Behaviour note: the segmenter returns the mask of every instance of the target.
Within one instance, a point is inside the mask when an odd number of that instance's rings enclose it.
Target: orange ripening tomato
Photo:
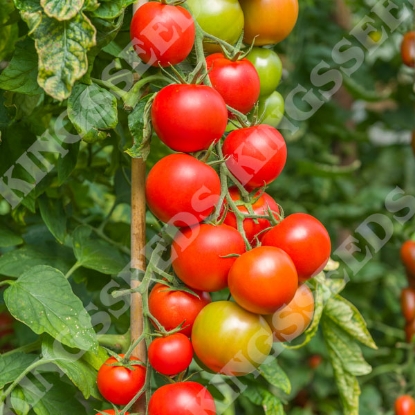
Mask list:
[[[281,342],[291,341],[301,335],[308,327],[313,317],[315,305],[313,295],[310,289],[307,285],[303,284],[297,290],[294,297],[288,305],[279,309],[272,315],[267,315],[265,317],[273,332],[274,336],[274,341]]]
[[[394,407],[395,407],[395,414],[398,415],[415,415],[415,401],[411,396],[407,395],[401,395],[396,399]]]
[[[410,283],[415,279],[415,241],[411,240],[407,240],[401,247],[400,254],[401,260],[405,267],[407,273],[407,277]]]
[[[409,67],[415,67],[415,31],[410,31],[405,34],[401,44],[401,54],[402,60],[405,65]]]
[[[411,322],[411,321],[415,320],[415,289],[413,288],[408,287],[408,288],[403,289],[401,293],[401,307],[402,313],[407,323]]]
[[[258,46],[275,44],[285,39],[292,31],[297,21],[299,9],[298,0],[239,0],[240,4],[244,13],[245,20],[244,29],[244,42],[251,45],[255,38],[255,45]]]

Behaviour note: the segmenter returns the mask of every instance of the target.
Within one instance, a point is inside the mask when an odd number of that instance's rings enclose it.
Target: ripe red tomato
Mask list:
[[[181,152],[194,152],[206,149],[221,138],[225,131],[228,120],[228,113],[225,102],[219,92],[210,87],[203,85],[171,84],[161,89],[157,94],[152,106],[151,115],[154,129],[161,141],[173,150]]]
[[[406,288],[402,290],[401,295],[401,305],[402,313],[404,317],[407,322],[412,322],[410,321],[415,320],[415,289],[413,288]]]
[[[400,253],[401,260],[405,267],[407,274],[408,279],[411,283],[415,278],[415,241],[411,240],[408,240],[403,244],[401,248]]]
[[[244,42],[251,45],[254,40],[256,46],[275,44],[285,39],[292,31],[297,21],[299,8],[298,4],[298,0],[239,0],[240,4],[244,13],[245,18],[244,31]]]
[[[98,388],[103,397],[110,402],[116,405],[125,405],[129,403],[142,388],[144,386],[146,377],[146,368],[139,365],[132,365],[132,369],[122,366],[110,366],[119,362],[114,357],[110,357],[101,367],[98,372],[97,379]],[[129,361],[138,361],[139,359],[131,355]],[[125,357],[122,353],[119,357]]]
[[[246,58],[233,61],[228,59],[221,53],[216,53],[206,57],[207,68],[209,72],[209,77],[213,87],[220,93],[227,105],[244,114],[248,113],[254,106],[259,97],[260,91],[260,82],[258,74],[253,64]]]
[[[158,283],[153,288],[149,296],[149,308],[150,312],[167,331],[173,330],[183,322],[183,328],[179,331],[188,337],[190,337],[194,321],[199,313],[205,306],[211,302],[210,295],[205,292],[195,291],[198,297],[183,291],[174,291],[165,285]]]
[[[229,272],[228,281],[230,291],[234,299],[240,306],[253,313],[262,314],[272,314],[281,307],[288,304],[293,298],[298,288],[298,278],[296,269],[290,257],[283,250],[273,247],[261,246],[253,249],[241,255],[235,262]]]
[[[195,36],[195,25],[191,15],[185,8],[178,6],[173,6],[156,2],[148,2],[139,7],[133,17],[131,22],[130,33],[137,54],[144,62],[154,66],[164,66],[175,65],[183,61],[189,54],[193,47]]]
[[[323,357],[321,355],[315,354],[311,356],[310,356],[308,360],[308,364],[311,369],[316,369],[320,366],[323,361]]]
[[[280,210],[278,205],[271,196],[264,192],[262,193],[258,192],[251,198],[252,208],[255,215],[268,215],[268,208],[274,213],[274,217],[278,220],[279,218]],[[270,221],[266,219],[254,219],[246,218],[243,222],[243,226],[246,236],[250,243],[254,242],[257,235],[267,228],[272,226]],[[239,203],[242,203],[242,198],[237,187],[230,187],[229,191],[231,198],[238,203],[238,208],[242,213],[247,214],[249,213],[247,206]],[[235,214],[229,209],[224,219],[224,223],[237,229],[237,222]],[[261,240],[263,235],[262,233],[258,238]]]
[[[274,246],[282,249],[290,256],[296,267],[300,281],[306,280],[316,275],[323,270],[329,259],[331,250],[331,244],[329,234],[323,225],[317,219],[310,215],[302,213],[297,213],[288,216],[271,230],[266,233],[262,239],[262,244],[266,246]]]
[[[302,283],[297,290],[294,297],[288,305],[284,306],[271,315],[265,317],[273,332],[274,336],[274,341],[279,342],[289,342],[301,335],[308,327],[313,317],[314,311],[314,298],[310,288],[306,285]]]
[[[221,187],[219,176],[212,167],[187,154],[171,154],[158,161],[153,167],[148,175],[146,182],[146,193],[147,203],[150,209],[159,220],[180,227],[194,225],[205,219],[212,213],[220,195]]]
[[[188,337],[181,333],[174,333],[174,334],[164,337],[154,339],[148,349],[148,359],[153,368],[160,373],[169,376],[176,375],[189,367],[193,358],[193,347]]]
[[[216,415],[216,409],[213,397],[205,387],[199,383],[187,381],[170,384],[165,385],[156,390],[150,399],[148,410],[149,415]]]
[[[398,415],[415,415],[415,401],[411,396],[407,395],[400,395],[395,401],[395,414]]]
[[[229,169],[245,188],[251,189],[258,188],[270,183],[277,178],[284,168],[287,156],[287,148],[283,137],[276,129],[268,125],[263,124],[251,127],[239,129],[231,132],[224,141],[223,148],[224,155],[227,159],[226,164]]]
[[[211,292],[220,290],[228,286],[228,274],[231,267],[235,261],[237,257],[223,258],[231,254],[241,254],[245,252],[245,246],[243,238],[236,229],[224,224],[216,226],[209,224],[203,224],[181,230],[175,236],[172,246],[172,266],[177,276],[186,284],[194,289]]]
[[[270,328],[262,316],[251,313],[232,301],[215,301],[204,308],[197,317],[192,330],[192,342],[195,354],[202,364],[214,372],[232,376],[242,376],[252,372],[266,359],[270,352],[272,345],[272,334]]]
[[[410,67],[415,67],[415,31],[410,31],[405,34],[401,44],[401,54],[402,60],[404,64]]]

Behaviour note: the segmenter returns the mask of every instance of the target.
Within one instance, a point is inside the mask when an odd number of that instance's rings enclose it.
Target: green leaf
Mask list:
[[[18,27],[16,23],[8,24],[9,19],[15,9],[12,0],[0,0],[0,61],[8,57],[14,49],[15,43],[18,37]]]
[[[82,351],[80,352],[72,350],[70,351],[66,349],[58,342],[46,335],[42,343],[42,353],[44,358],[50,360],[59,367],[82,393],[87,400],[91,395],[97,399],[101,399],[101,396],[97,388],[96,382],[97,372],[85,359],[85,355],[92,353]]]
[[[41,0],[40,2],[45,12],[48,16],[57,20],[62,21],[69,20],[76,16],[82,9],[85,0]]]
[[[13,409],[17,415],[27,415],[31,409],[30,405],[26,402],[25,396],[23,390],[20,386],[16,386],[13,390],[11,394],[11,402]]]
[[[367,328],[365,321],[355,306],[345,299],[338,295],[335,295],[330,298],[325,306],[324,315],[329,318],[351,336],[362,343],[371,348],[378,349],[372,338]]]
[[[57,164],[58,178],[59,184],[62,184],[71,174],[74,170],[77,164],[80,145],[80,141],[73,144],[63,144],[63,148],[69,150],[65,157],[59,157]]]
[[[102,0],[99,7],[94,12],[94,16],[103,19],[112,20],[116,18],[122,14],[125,8],[131,4],[135,3],[135,0]]]
[[[69,118],[75,127],[77,131],[85,141],[91,143],[103,140],[108,136],[108,130],[115,128],[118,122],[117,100],[111,93],[95,84],[89,85],[78,83],[74,88],[68,102],[68,114]]]
[[[61,22],[51,18],[39,10],[34,9],[30,11],[22,11],[22,16],[29,27],[31,36],[35,39],[35,43],[39,58],[39,66],[38,83],[49,95],[58,100],[62,101],[70,96],[74,83],[84,75],[88,69],[87,52],[96,42],[95,37],[96,33],[95,29],[86,16],[82,13],[77,13],[75,17],[68,21]]]
[[[250,401],[256,405],[262,406],[266,415],[284,415],[285,413],[280,399],[275,396],[269,391],[261,386],[257,384],[251,384],[243,393]]]
[[[73,258],[72,252],[66,247],[61,247],[56,244],[55,246],[48,245],[45,249],[36,248],[29,245],[6,253],[0,257],[0,275],[17,278],[25,272],[30,270],[37,265],[43,265],[47,264],[56,268],[63,272],[67,272],[71,268],[71,263],[70,259]]]
[[[280,389],[287,394],[291,394],[291,384],[289,379],[285,372],[281,368],[278,364],[276,357],[269,357],[259,368],[261,375],[272,385]]]
[[[24,242],[22,238],[18,235],[3,226],[0,225],[0,247],[11,247],[22,244]]]
[[[91,238],[91,228],[87,226],[78,226],[73,233],[73,241],[74,253],[80,265],[107,274],[118,274],[127,264],[120,253],[112,246],[100,240],[94,239]]]
[[[16,43],[16,49],[11,61],[4,71],[0,74],[0,88],[6,90],[29,95],[38,95],[43,91],[37,83],[38,69],[38,58],[33,40],[27,38]]]
[[[45,194],[36,200],[38,200],[40,212],[43,220],[51,233],[62,245],[67,234],[66,225],[66,221],[67,221],[63,204],[61,199],[54,199],[48,198]]]
[[[18,352],[11,355],[0,355],[0,389],[4,388],[5,385],[11,383],[27,369],[37,358],[39,357],[35,355],[22,353]]]
[[[85,408],[76,396],[78,391],[76,388],[60,379],[59,375],[51,373],[41,373],[42,379],[31,377],[31,382],[28,382],[23,391],[25,397],[27,401],[33,408],[36,415],[87,415]]]
[[[67,346],[84,350],[96,349],[98,345],[95,332],[92,327],[90,315],[84,310],[81,300],[73,292],[69,283],[60,271],[48,266],[37,266],[22,275],[16,282],[5,290],[4,296],[5,302],[10,312],[15,318],[28,326],[37,334],[47,333]]]

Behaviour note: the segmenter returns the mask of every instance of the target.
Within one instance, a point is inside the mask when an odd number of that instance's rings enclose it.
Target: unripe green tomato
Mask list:
[[[272,94],[266,97],[261,97],[258,102],[258,115],[261,120],[261,123],[270,125],[276,128],[282,120],[284,113],[285,106],[284,99],[278,91],[274,91]]]
[[[272,334],[271,329],[263,317],[245,310],[236,303],[228,301],[216,301],[206,306],[199,314],[195,321],[192,331],[192,342],[195,354],[202,365],[215,372],[231,376],[242,376],[252,372],[262,364],[271,351],[272,341]]]
[[[260,96],[268,96],[277,88],[282,76],[282,63],[278,55],[271,49],[258,47],[254,47],[247,56],[247,59],[253,64],[257,71],[260,79]]]
[[[241,6],[237,0],[187,0],[186,3],[190,8],[192,14],[204,31],[214,36],[231,44],[235,44],[241,35],[244,24],[244,15]],[[205,49],[211,52],[221,50],[220,46],[205,43]]]

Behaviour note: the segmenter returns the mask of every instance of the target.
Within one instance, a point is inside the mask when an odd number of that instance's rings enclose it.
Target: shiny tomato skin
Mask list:
[[[394,408],[395,406],[395,415],[415,415],[415,400],[411,397],[413,396],[405,395],[400,395],[395,401]]]
[[[135,13],[131,22],[130,32],[131,38],[134,43],[134,47],[138,55],[144,62],[156,67],[163,66],[175,65],[183,61],[189,54],[193,47],[195,36],[195,25],[192,16],[187,10],[180,6],[175,6],[163,4],[156,2],[149,2],[140,6]]]
[[[262,241],[263,246],[272,246],[280,248],[290,256],[296,267],[300,281],[304,281],[316,275],[323,270],[329,259],[331,250],[331,244],[329,235],[326,229],[322,223],[312,216],[304,213],[295,213],[287,217],[263,236]]]
[[[402,313],[406,321],[406,322],[410,322],[415,319],[415,289],[409,287],[404,289],[401,292],[401,305]]]
[[[252,372],[265,360],[271,351],[272,343],[272,333],[270,328],[263,317],[257,314],[251,313],[232,301],[215,301],[204,308],[196,319],[192,332],[192,342],[195,354],[201,363],[213,372],[233,376],[242,376]]]
[[[401,55],[403,63],[407,66],[412,68],[415,67],[415,31],[410,31],[405,34],[401,44]]]
[[[285,39],[292,31],[297,21],[299,9],[298,0],[239,0],[240,4],[244,13],[245,18],[244,29],[244,43],[251,44],[255,39],[255,45],[259,46],[275,44]]]
[[[273,332],[275,342],[290,342],[302,334],[308,327],[314,315],[314,298],[310,289],[306,284],[302,284],[298,288],[293,298],[290,303],[276,311],[274,314],[265,316],[265,317]]]
[[[173,330],[182,323],[184,323],[180,332],[190,338],[193,325],[196,318],[202,309],[212,301],[210,295],[206,292],[195,291],[196,296],[184,291],[176,291],[170,290],[165,284],[157,283],[150,292],[149,299],[149,309],[151,313],[167,331]]]
[[[212,167],[189,155],[180,153],[166,156],[157,162],[150,171],[147,177],[145,188],[147,203],[153,214],[161,221],[179,227],[195,225],[208,217],[213,211],[220,197],[221,187],[219,176]]]
[[[155,370],[164,375],[169,376],[177,375],[187,369],[191,363],[193,358],[193,347],[188,337],[181,333],[175,333],[165,337],[155,338],[150,345],[148,349],[148,358],[150,363]]]
[[[218,291],[228,286],[228,274],[231,267],[235,261],[236,257],[223,258],[231,254],[235,254],[239,255],[245,252],[245,244],[243,238],[236,229],[224,224],[216,226],[209,224],[202,224],[180,230],[175,237],[172,246],[172,266],[177,276],[187,285],[194,289],[209,292]]]
[[[258,191],[252,198],[252,208],[255,215],[267,215],[269,208],[274,214],[275,219],[279,220],[280,209],[277,203],[270,195],[264,192],[261,195]],[[259,219],[254,219],[246,218],[243,222],[243,227],[247,238],[250,243],[254,243],[256,235],[260,241],[263,235],[262,231],[272,226],[270,220],[261,218]],[[237,229],[237,222],[235,214],[229,209],[224,219],[224,223]],[[241,201],[242,197],[237,187],[230,187],[229,192],[232,200],[239,202]],[[248,208],[243,205],[238,205],[238,210],[245,214],[249,213]]]
[[[411,240],[407,240],[401,247],[400,254],[401,260],[406,269],[408,280],[411,281],[415,279],[415,241]]]
[[[224,141],[223,148],[223,152],[226,159],[226,164],[229,169],[241,183],[245,188],[250,189],[258,188],[270,183],[277,178],[284,168],[287,157],[287,148],[283,136],[274,128],[268,125],[262,124],[255,126],[246,128],[242,128],[231,132]]]
[[[214,89],[205,85],[171,84],[161,89],[157,94],[154,100],[151,111],[152,124],[157,135],[167,146],[176,151],[186,153],[200,151],[206,149],[213,143],[219,140],[225,132],[228,120],[228,113],[225,102],[220,94]]]
[[[98,372],[97,381],[98,389],[103,397],[110,402],[116,405],[127,405],[141,389],[144,386],[146,377],[146,367],[138,365],[133,365],[134,370],[121,366],[110,366],[117,362],[117,359],[111,356],[101,367]],[[130,361],[138,361],[139,359],[131,355]],[[120,357],[125,357],[121,353]]]
[[[151,415],[216,415],[216,408],[214,400],[209,391],[202,385],[195,382],[187,381],[185,382],[180,382],[164,385],[155,391],[149,401],[148,414]]]
[[[259,76],[260,82],[260,96],[262,97],[270,95],[276,89],[280,82],[282,75],[282,71],[283,69],[281,60],[278,55],[271,49],[258,47],[254,47],[246,57],[255,67]]]
[[[207,65],[208,75],[214,89],[220,93],[227,105],[244,114],[248,113],[254,106],[259,97],[260,89],[260,80],[257,72],[253,64],[246,58],[234,61],[228,59],[221,53],[217,53],[207,56],[206,61]]]
[[[186,3],[190,8],[194,17],[200,25],[204,31],[214,36],[231,44],[235,44],[241,35],[244,24],[244,15],[238,0],[187,0]],[[220,46],[212,43],[205,43],[205,49],[210,52],[219,51],[221,50]]]
[[[260,314],[272,314],[281,307],[288,304],[293,298],[298,288],[298,278],[296,269],[290,257],[282,250],[278,248],[266,246],[261,246],[248,251],[237,259],[233,265],[229,273],[228,280],[229,288],[232,296],[239,305],[250,312]]]
[[[268,96],[260,97],[258,104],[258,112],[259,118],[263,124],[269,125],[275,128],[277,128],[281,121],[284,115],[285,107],[285,102],[283,96],[277,91],[275,91]]]

